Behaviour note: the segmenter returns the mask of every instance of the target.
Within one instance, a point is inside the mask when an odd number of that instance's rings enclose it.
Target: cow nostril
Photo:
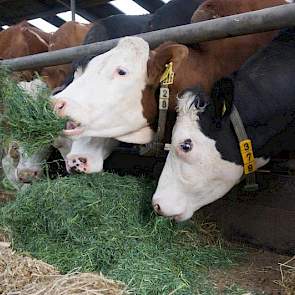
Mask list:
[[[81,163],[86,164],[87,163],[87,159],[82,157],[80,157],[78,158]]]
[[[153,207],[155,212],[159,214],[160,214],[161,210],[160,205],[159,204],[155,204]]]
[[[64,102],[61,102],[57,104],[57,109],[62,110],[64,108],[65,104]]]
[[[66,104],[66,102],[61,100],[57,100],[53,103],[54,105],[54,110],[57,112],[59,112],[63,110]]]

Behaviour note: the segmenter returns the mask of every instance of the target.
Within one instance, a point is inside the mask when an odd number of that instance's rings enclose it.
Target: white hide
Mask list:
[[[41,177],[43,173],[43,166],[44,162],[48,157],[51,151],[50,147],[45,147],[37,152],[29,156],[26,154],[22,147],[14,143],[10,143],[8,150],[2,160],[2,165],[4,173],[6,177],[12,185],[16,187],[20,187],[22,182],[30,182]],[[12,148],[15,151],[11,152]]]
[[[65,89],[53,97],[56,103],[56,110],[62,116],[68,116],[74,121],[82,125],[72,130],[65,130],[65,135],[76,137],[95,137],[122,138],[127,142],[131,141],[135,143],[146,143],[151,141],[153,136],[153,131],[148,126],[147,119],[143,116],[142,93],[146,85],[147,73],[147,63],[149,56],[149,47],[147,42],[140,38],[136,37],[126,37],[121,39],[116,47],[104,54],[97,56],[91,60],[82,74],[80,69],[73,82]],[[139,132],[143,129],[143,133]]]
[[[152,200],[154,207],[159,206],[161,215],[172,217],[177,221],[183,221],[192,217],[193,213],[200,208],[224,196],[234,185],[238,183],[243,173],[243,167],[222,159],[221,154],[217,151],[214,140],[204,135],[200,129],[198,121],[198,112],[192,104],[194,97],[191,93],[186,93],[183,98],[178,101],[178,114],[176,123],[173,130],[171,147],[155,193]],[[188,152],[184,152],[180,145],[187,139],[191,139],[192,143],[192,150]]]
[[[100,172],[103,170],[103,163],[106,158],[110,155],[114,148],[118,145],[118,141],[110,138],[100,138],[88,137],[84,137],[73,141],[72,147],[70,152],[67,156],[66,163],[67,161],[67,167],[72,171],[87,173],[91,173]]]

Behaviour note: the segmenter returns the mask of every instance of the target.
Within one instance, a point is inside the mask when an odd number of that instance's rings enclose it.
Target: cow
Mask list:
[[[92,24],[83,24],[71,21],[64,24],[50,37],[49,42],[48,51],[53,51],[65,48],[77,46],[82,44],[86,35],[91,28]],[[71,65],[65,64],[66,65],[61,65],[43,68],[41,75],[46,83],[51,90],[57,87],[62,85],[66,78],[70,73],[72,69]]]
[[[191,22],[191,18],[193,14],[200,4],[204,2],[204,0],[172,0],[155,11],[151,19],[149,26],[149,31],[153,31],[167,28],[172,27],[188,24]]]
[[[103,171],[103,163],[106,158],[110,155],[113,150],[118,144],[116,140],[109,138],[103,138],[85,137],[73,141],[70,153],[67,154],[66,158],[67,166],[70,172],[92,173],[99,172]]]
[[[233,105],[237,108],[248,136],[251,140],[257,168],[263,167],[273,156],[282,151],[295,151],[295,87],[293,83],[295,72],[295,29],[293,28],[280,34],[269,46],[259,51],[243,65],[233,78],[224,78],[215,83],[210,96],[206,94],[201,85],[197,85],[180,93],[178,103],[178,115],[173,131],[171,147],[155,193],[152,200],[155,211],[162,215],[173,218],[177,221],[182,221],[190,218],[196,210],[222,197],[235,185],[240,182],[244,169],[237,136],[232,127],[230,116]],[[223,104],[227,105],[225,114],[223,108]]]
[[[114,15],[98,20],[93,26],[89,33],[84,40],[84,44],[88,44],[96,42],[108,40],[118,38],[120,37],[133,35],[146,32],[149,30],[149,23],[151,19],[151,14],[141,15],[133,15],[117,14],[119,15]]]
[[[10,27],[5,30],[0,32],[0,55],[1,59],[7,59],[19,57],[48,51],[48,41],[49,35],[34,27],[25,21]],[[34,76],[34,70],[28,70],[26,71],[18,72],[15,76],[18,80],[22,80],[31,81]],[[40,69],[36,69],[36,71],[40,71]]]
[[[176,94],[188,87],[198,84],[209,94],[214,82],[238,69],[248,57],[255,53],[258,49],[268,44],[279,33],[276,31],[269,32],[200,43],[191,48],[181,44],[167,42],[150,52],[147,42],[137,37],[126,37],[121,39],[116,47],[104,54],[97,56],[90,60],[86,68],[80,70],[80,76],[57,95],[53,97],[55,111],[61,116],[67,116],[71,118],[63,134],[69,136],[82,137],[86,136],[101,137],[110,137],[125,142],[141,144],[148,143],[153,140],[158,114],[157,97],[161,76],[167,63],[172,61],[175,74],[174,84],[170,88],[170,99],[168,116],[175,116]],[[257,9],[280,4],[286,4],[285,0],[252,1]],[[231,0],[232,5],[246,1]]]
[[[25,183],[30,183],[42,177],[43,173],[43,165],[54,149],[50,146],[46,146],[31,155],[27,154],[22,146],[17,142],[13,141],[8,143],[1,158],[2,167],[4,174],[11,184],[18,190]],[[46,87],[46,85],[41,79],[36,79],[27,83],[23,81],[18,83],[18,86],[30,94],[33,98],[37,98],[40,88]],[[53,146],[59,150],[64,159],[71,149],[72,141],[71,139],[60,136],[55,141]]]

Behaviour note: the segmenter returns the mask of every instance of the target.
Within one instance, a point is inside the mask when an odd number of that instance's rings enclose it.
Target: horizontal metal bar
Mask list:
[[[295,26],[295,4],[287,4],[257,11],[240,14],[211,20],[198,23],[180,26],[157,31],[136,35],[145,39],[149,44],[152,49],[166,41],[174,41],[179,43],[188,44],[230,37],[279,29],[290,26]],[[105,52],[116,46],[118,39],[111,40],[54,51],[47,53],[42,53],[24,57],[1,61],[0,66],[6,66],[13,70],[22,70],[41,67],[68,63],[76,59],[86,55],[97,55]]]

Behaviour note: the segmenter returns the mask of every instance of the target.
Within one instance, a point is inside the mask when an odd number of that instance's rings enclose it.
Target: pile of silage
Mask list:
[[[50,102],[50,90],[46,87],[39,87],[34,93],[34,97],[18,85],[18,83],[12,79],[7,71],[3,69],[0,69],[0,109],[1,113],[0,118],[0,138],[5,142],[18,141],[28,153],[32,153],[42,148],[43,147],[53,143],[54,139],[61,133],[65,125],[65,119],[58,118],[54,112]]]
[[[127,176],[121,177],[106,173],[94,175],[82,175],[59,179],[52,181],[41,181],[18,193],[16,201],[2,208],[0,225],[10,228],[15,249],[27,251],[36,257],[58,267],[60,271],[67,272],[77,268],[81,271],[86,272],[92,271],[101,272],[109,278],[121,281],[128,285],[129,290],[135,290],[135,294],[199,294],[213,294],[212,287],[207,279],[207,269],[213,267],[225,267],[232,264],[232,259],[238,254],[224,249],[218,245],[211,246],[200,243],[197,227],[193,223],[179,224],[174,224],[167,219],[155,216],[152,212],[150,205],[154,184],[147,180]]]

